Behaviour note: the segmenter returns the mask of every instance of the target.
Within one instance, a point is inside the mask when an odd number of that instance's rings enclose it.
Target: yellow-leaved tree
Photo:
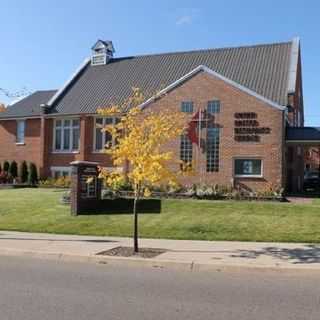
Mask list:
[[[126,179],[132,186],[134,191],[134,203],[133,207],[134,225],[134,252],[138,252],[139,248],[138,243],[138,219],[137,202],[142,197],[146,197],[151,195],[150,188],[155,186],[164,185],[176,185],[179,172],[179,166],[171,166],[174,160],[172,151],[166,151],[166,146],[169,142],[178,137],[185,131],[187,122],[185,115],[180,112],[172,110],[161,110],[154,111],[152,106],[144,108],[140,105],[146,100],[140,88],[133,88],[132,95],[125,101],[119,105],[114,105],[107,108],[102,108],[97,111],[102,116],[115,117],[117,120],[115,124],[104,127],[102,130],[109,132],[116,143],[106,146],[105,152],[111,156],[115,167],[126,168],[124,170],[113,173],[104,169],[100,170],[100,177],[105,179],[107,185],[111,185],[116,184],[120,180]],[[159,98],[155,95],[154,99]]]
[[[0,102],[0,112],[4,112],[6,109],[4,104]]]

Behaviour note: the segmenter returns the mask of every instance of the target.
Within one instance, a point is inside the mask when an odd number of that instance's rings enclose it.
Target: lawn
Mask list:
[[[162,200],[162,212],[158,214],[140,214],[140,237],[153,238],[213,240],[270,241],[295,242],[320,242],[320,200],[314,200],[312,204],[299,204],[257,202],[214,201],[180,200]],[[128,214],[84,215],[75,217],[71,217],[69,207],[59,203],[62,191],[49,189],[13,189],[9,190],[0,190],[0,230],[12,230],[72,234],[122,236],[132,236],[132,216]]]

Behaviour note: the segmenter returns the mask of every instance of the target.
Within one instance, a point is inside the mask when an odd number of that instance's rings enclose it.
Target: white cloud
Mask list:
[[[176,25],[181,26],[181,25],[190,24],[192,23],[193,17],[190,15],[186,15],[179,17],[176,22]]]
[[[185,9],[180,9],[178,10],[180,14],[179,14],[177,19],[176,20],[176,25],[179,26],[187,25],[193,23],[195,19],[199,16],[200,12],[200,9],[196,8],[183,8]]]

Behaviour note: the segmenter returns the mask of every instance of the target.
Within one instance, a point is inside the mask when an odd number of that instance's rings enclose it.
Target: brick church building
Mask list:
[[[193,115],[200,111],[214,117],[214,124],[201,129],[200,133],[205,147],[200,148],[185,134],[171,145],[177,158],[187,162],[193,161],[197,173],[182,182],[187,183],[215,183],[223,185],[237,184],[251,190],[263,189],[271,185],[283,186],[291,190],[300,190],[303,180],[303,149],[297,144],[309,139],[304,126],[304,114],[300,46],[299,38],[288,42],[259,45],[122,57],[116,57],[112,42],[98,40],[92,48],[91,56],[85,60],[66,83],[58,90],[38,91],[10,106],[0,114],[0,163],[6,160],[19,162],[25,160],[36,164],[42,177],[65,175],[70,174],[70,162],[77,160],[94,161],[105,167],[113,167],[110,158],[102,152],[109,136],[101,131],[101,125],[114,122],[115,118],[103,118],[97,115],[97,109],[122,101],[130,95],[132,87],[138,87],[144,92],[166,92],[160,99],[147,101],[144,107],[157,109],[170,108]],[[316,128],[312,128],[311,141],[319,139]]]

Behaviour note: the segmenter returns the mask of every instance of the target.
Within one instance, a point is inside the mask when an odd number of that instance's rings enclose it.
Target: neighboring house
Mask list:
[[[194,163],[197,174],[181,180],[185,183],[215,183],[225,185],[235,184],[251,190],[264,189],[272,185],[286,186],[292,190],[300,189],[303,176],[303,157],[297,146],[293,142],[288,156],[286,145],[286,127],[303,127],[304,119],[300,48],[299,38],[289,42],[239,47],[123,57],[115,57],[112,42],[98,40],[92,49],[92,56],[85,61],[59,91],[39,91],[11,106],[0,115],[0,160],[32,161],[36,163],[42,177],[64,175],[70,173],[70,162],[77,160],[95,161],[106,167],[112,167],[112,162],[102,149],[109,138],[107,134],[101,132],[100,126],[116,120],[112,118],[102,118],[95,113],[97,109],[122,101],[130,95],[132,87],[139,87],[148,95],[161,90],[167,93],[160,98],[146,102],[145,107],[154,109],[169,108],[194,114],[201,108],[201,115],[214,117],[214,123],[201,129],[201,150],[185,135],[170,145],[177,158]]]
[[[306,150],[304,155],[305,157],[305,171],[319,171],[320,165],[320,145],[318,148],[314,147],[311,147]]]

